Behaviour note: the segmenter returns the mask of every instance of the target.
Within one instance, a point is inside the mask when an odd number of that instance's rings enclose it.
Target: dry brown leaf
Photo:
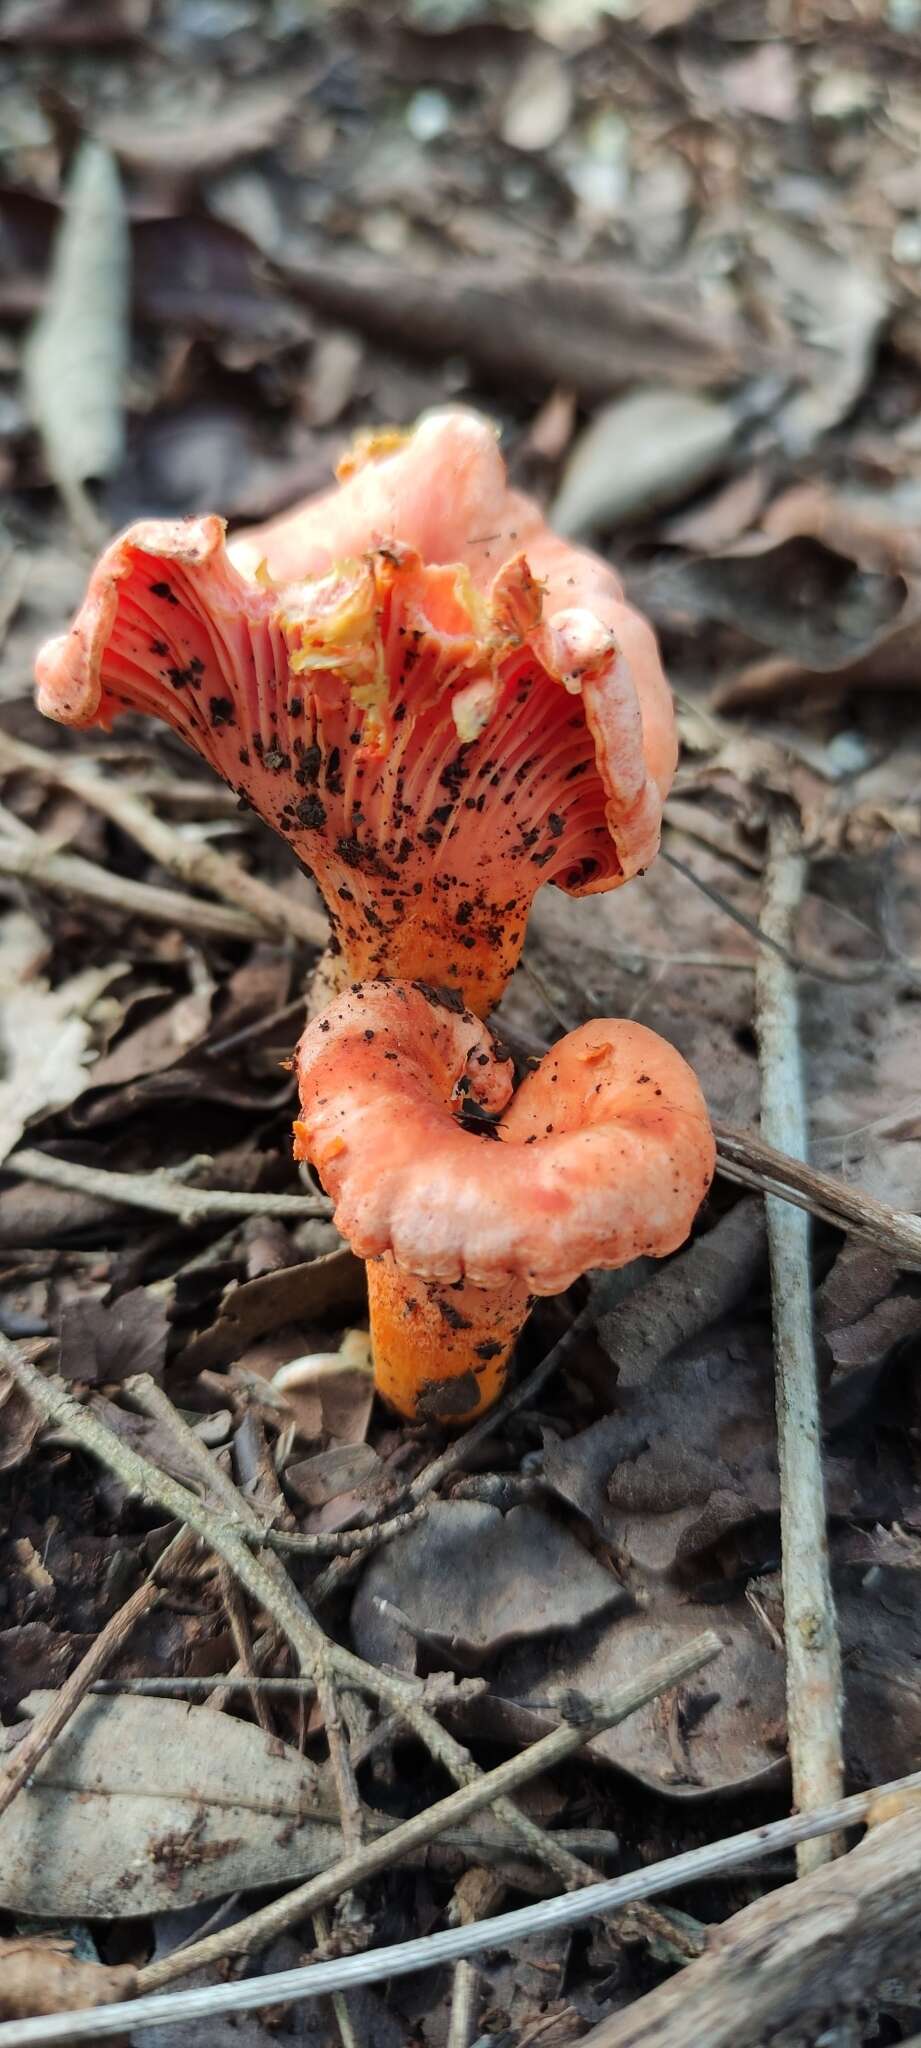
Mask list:
[[[219,1315],[212,1326],[191,1339],[180,1357],[183,1371],[194,1371],[232,1363],[250,1343],[288,1324],[344,1316],[363,1302],[364,1267],[346,1247],[309,1261],[266,1274],[227,1289]]]
[[[146,1372],[158,1380],[162,1379],[169,1328],[168,1305],[163,1296],[152,1289],[140,1286],[105,1304],[87,1296],[65,1306],[60,1329],[61,1348],[59,1370],[64,1378],[95,1384],[120,1381],[132,1374]]]
[[[93,1048],[92,1012],[107,986],[126,970],[121,962],[86,968],[52,989],[39,973],[48,951],[46,937],[28,911],[8,911],[0,928],[0,1160],[7,1158],[30,1121],[49,1110],[66,1107],[86,1089]]]
[[[570,266],[544,260],[537,266],[454,263],[434,277],[400,267],[400,290],[394,290],[394,264],[341,249],[304,256],[300,248],[285,255],[285,273],[317,312],[427,353],[461,353],[504,385],[520,389],[523,380],[543,389],[560,383],[589,399],[604,398],[633,380],[657,377],[682,387],[714,386],[739,372],[743,362],[762,365],[766,353],[711,311],[693,280],[651,280],[640,271],[603,263]]]
[[[56,1936],[31,1936],[0,1939],[0,2020],[8,2021],[94,2008],[129,1999],[135,1995],[137,1972],[133,1965],[109,1966],[96,1962],[78,1961],[73,1954],[73,1943]]]
[[[127,359],[129,280],[129,242],[121,190],[113,161],[105,150],[89,141],[81,143],[67,190],[66,208],[55,243],[47,303],[30,336],[25,359],[25,381],[30,412],[42,435],[49,472],[79,523],[85,526],[89,508],[81,487],[91,478],[107,477],[118,467],[123,447],[122,391]]]
[[[604,1610],[624,1605],[623,1588],[555,1517],[530,1506],[515,1507],[504,1517],[496,1508],[472,1501],[435,1502],[423,1523],[395,1539],[366,1566],[352,1612],[352,1625],[361,1653],[372,1660],[414,1669],[417,1638],[442,1643],[457,1657],[476,1662],[507,1644],[547,1633],[569,1632]]]
[[[550,517],[554,528],[575,538],[638,517],[687,496],[722,467],[738,431],[738,415],[732,407],[691,392],[680,392],[666,386],[638,390],[602,409],[574,445]]]

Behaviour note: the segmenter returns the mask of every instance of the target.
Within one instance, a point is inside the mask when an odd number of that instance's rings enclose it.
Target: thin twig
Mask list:
[[[212,1984],[164,1996],[144,1996],[133,2002],[0,2025],[0,2048],[63,2048],[63,2044],[90,2042],[144,2027],[206,2021],[324,1995],[337,1988],[357,1988],[444,1965],[486,1951],[507,1949],[524,1940],[568,1929],[596,1916],[606,1916],[634,1902],[739,1870],[801,1843],[863,1823],[878,1801],[921,1793],[920,1771],[901,1780],[854,1795],[816,1813],[793,1815],[682,1853],[575,1893],[541,1901],[496,1917],[349,1957],[233,1982]]]
[[[921,1218],[892,1208],[863,1191],[780,1150],[754,1134],[713,1119],[719,1171],[724,1178],[781,1198],[784,1202],[811,1212],[840,1230],[866,1238],[908,1269],[921,1268]]]
[[[461,1959],[455,1966],[447,2048],[470,2048],[479,2000],[480,1974],[475,1965],[467,1959]]]
[[[794,1802],[805,1813],[840,1798],[843,1785],[841,1658],[828,1558],[817,1366],[814,1341],[809,1218],[774,1196],[767,1197],[766,1212],[773,1312],[787,1687],[787,1715]],[[805,1157],[807,1134],[795,975],[775,950],[760,956],[755,984],[762,1122],[767,1137],[794,1156]],[[793,943],[807,869],[795,825],[789,813],[777,812],[770,826],[762,917],[764,932],[788,949]],[[800,1845],[797,1865],[802,1876],[837,1853],[832,1837]]]
[[[104,774],[87,758],[38,749],[5,733],[0,733],[0,773],[28,772],[69,791],[104,816],[142,847],[159,865],[191,887],[203,889],[258,920],[263,931],[323,948],[329,940],[328,921],[308,904],[284,896],[278,889],[250,874],[240,862],[210,846],[186,839],[179,830],[158,818],[145,800],[118,780]]]
[[[68,901],[90,903],[189,932],[236,941],[265,938],[264,925],[249,912],[218,903],[210,903],[175,891],[125,878],[78,855],[50,851],[34,833],[27,841],[6,836],[0,839],[0,873],[43,889]]]
[[[333,1205],[322,1194],[300,1195],[202,1189],[186,1186],[179,1178],[180,1171],[131,1174],[116,1172],[56,1157],[33,1148],[22,1148],[3,1162],[3,1170],[15,1173],[18,1177],[90,1195],[95,1198],[169,1215],[186,1226],[223,1218],[262,1215],[301,1220],[314,1217],[329,1217]]]
[[[73,1671],[54,1695],[43,1713],[35,1718],[6,1768],[0,1774],[0,1817],[5,1813],[40,1761],[72,1717],[80,1703],[130,1637],[137,1623],[149,1612],[161,1596],[160,1575],[167,1569],[180,1570],[196,1546],[185,1528],[168,1545],[146,1580],[109,1619]]]
[[[282,1554],[346,1557],[366,1555],[368,1551],[402,1534],[426,1517],[429,1504],[423,1502],[388,1519],[355,1528],[306,1534],[268,1528],[252,1536],[251,1541],[266,1546]]]

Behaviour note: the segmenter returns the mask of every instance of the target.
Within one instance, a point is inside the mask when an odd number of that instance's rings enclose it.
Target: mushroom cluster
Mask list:
[[[412,434],[367,436],[340,468],[340,488],[228,546],[219,517],[144,521],[130,528],[102,554],[73,627],[42,650],[37,665],[40,709],[68,725],[109,724],[125,708],[164,718],[291,846],[323,892],[347,981],[399,975],[457,987],[480,1016],[496,1003],[520,955],[531,900],[545,880],[576,896],[614,888],[643,870],[657,851],[662,810],[677,758],[672,704],[650,627],[626,602],[611,568],[551,534],[534,503],[509,489],[494,430],[474,414],[456,411],[429,416]]]
[[[532,1296],[561,1293],[589,1267],[617,1268],[640,1256],[662,1257],[682,1244],[714,1175],[714,1141],[699,1084],[680,1054],[651,1030],[632,1021],[596,1019],[558,1041],[514,1093],[512,1068],[484,1025],[458,1000],[418,982],[359,984],[308,1025],[295,1055],[301,1111],[294,1128],[296,1156],[311,1161],[335,1203],[335,1222],[367,1266],[375,1381],[392,1406],[413,1420],[467,1421],[496,1399]]]
[[[74,625],[38,655],[39,708],[64,724],[108,726],[123,709],[161,716],[286,840],[317,881],[329,912],[342,992],[308,1027],[297,1050],[296,1156],[312,1162],[335,1201],[337,1226],[366,1261],[377,1386],[395,1408],[415,1420],[464,1421],[496,1399],[532,1296],[560,1292],[587,1268],[669,1253],[685,1239],[714,1170],[714,1144],[699,1086],[678,1052],[640,1024],[598,1019],[558,1043],[515,1093],[511,1067],[481,1021],[501,995],[521,951],[530,904],[545,880],[574,896],[612,889],[641,873],[654,855],[677,755],[672,705],[653,634],[603,561],[553,535],[533,502],[510,489],[492,427],[472,413],[451,410],[426,417],[413,432],[365,435],[340,467],[338,488],[227,544],[220,517],[140,521],[103,552]]]

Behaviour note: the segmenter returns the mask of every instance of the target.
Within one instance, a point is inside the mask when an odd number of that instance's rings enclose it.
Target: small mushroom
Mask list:
[[[677,1050],[643,1025],[625,1020],[596,1019],[560,1040],[514,1093],[512,1067],[481,1022],[450,995],[417,982],[367,982],[345,993],[307,1027],[296,1054],[301,1113],[294,1127],[296,1157],[311,1161],[335,1204],[336,1226],[367,1264],[376,1387],[395,1408],[413,1420],[466,1421],[489,1406],[500,1390],[531,1296],[561,1293],[588,1267],[617,1268],[640,1256],[664,1257],[684,1241],[712,1179],[716,1149],[699,1083]]]
[[[672,703],[650,626],[628,605],[609,566],[552,534],[534,503],[509,488],[494,431],[475,414],[453,410],[426,417],[413,433],[366,436],[341,467],[339,488],[227,546],[219,517],[141,521],[113,542],[100,558],[72,629],[43,648],[37,662],[40,709],[63,724],[108,726],[125,708],[153,714],[168,722],[289,844],[318,880],[349,979],[421,974],[459,988],[479,1015],[496,1002],[520,954],[531,899],[545,880],[576,896],[608,889],[643,871],[658,848],[662,808],[677,759]]]

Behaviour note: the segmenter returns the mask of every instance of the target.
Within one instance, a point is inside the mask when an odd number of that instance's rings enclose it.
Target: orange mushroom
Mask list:
[[[41,711],[67,725],[109,725],[124,708],[156,714],[170,724],[282,835],[317,877],[350,979],[419,974],[458,987],[480,1015],[498,999],[520,953],[531,899],[545,880],[576,896],[612,888],[641,872],[657,851],[662,809],[677,759],[672,703],[650,627],[626,602],[611,568],[551,534],[534,503],[509,489],[494,431],[473,413],[430,415],[413,433],[367,436],[341,467],[339,488],[227,546],[219,517],[141,521],[105,549],[71,631],[44,646],[36,663]]]
[[[367,982],[346,992],[307,1026],[296,1055],[301,1114],[294,1127],[296,1157],[311,1160],[335,1203],[335,1224],[367,1264],[376,1386],[393,1407],[412,1419],[468,1420],[497,1398],[532,1295],[558,1294],[589,1267],[619,1267],[640,1256],[664,1257],[684,1241],[714,1173],[714,1141],[699,1084],[678,1051],[643,1025],[623,1020],[595,1019],[558,1042],[514,1094],[512,1069],[483,1024],[453,996],[418,982]]]

